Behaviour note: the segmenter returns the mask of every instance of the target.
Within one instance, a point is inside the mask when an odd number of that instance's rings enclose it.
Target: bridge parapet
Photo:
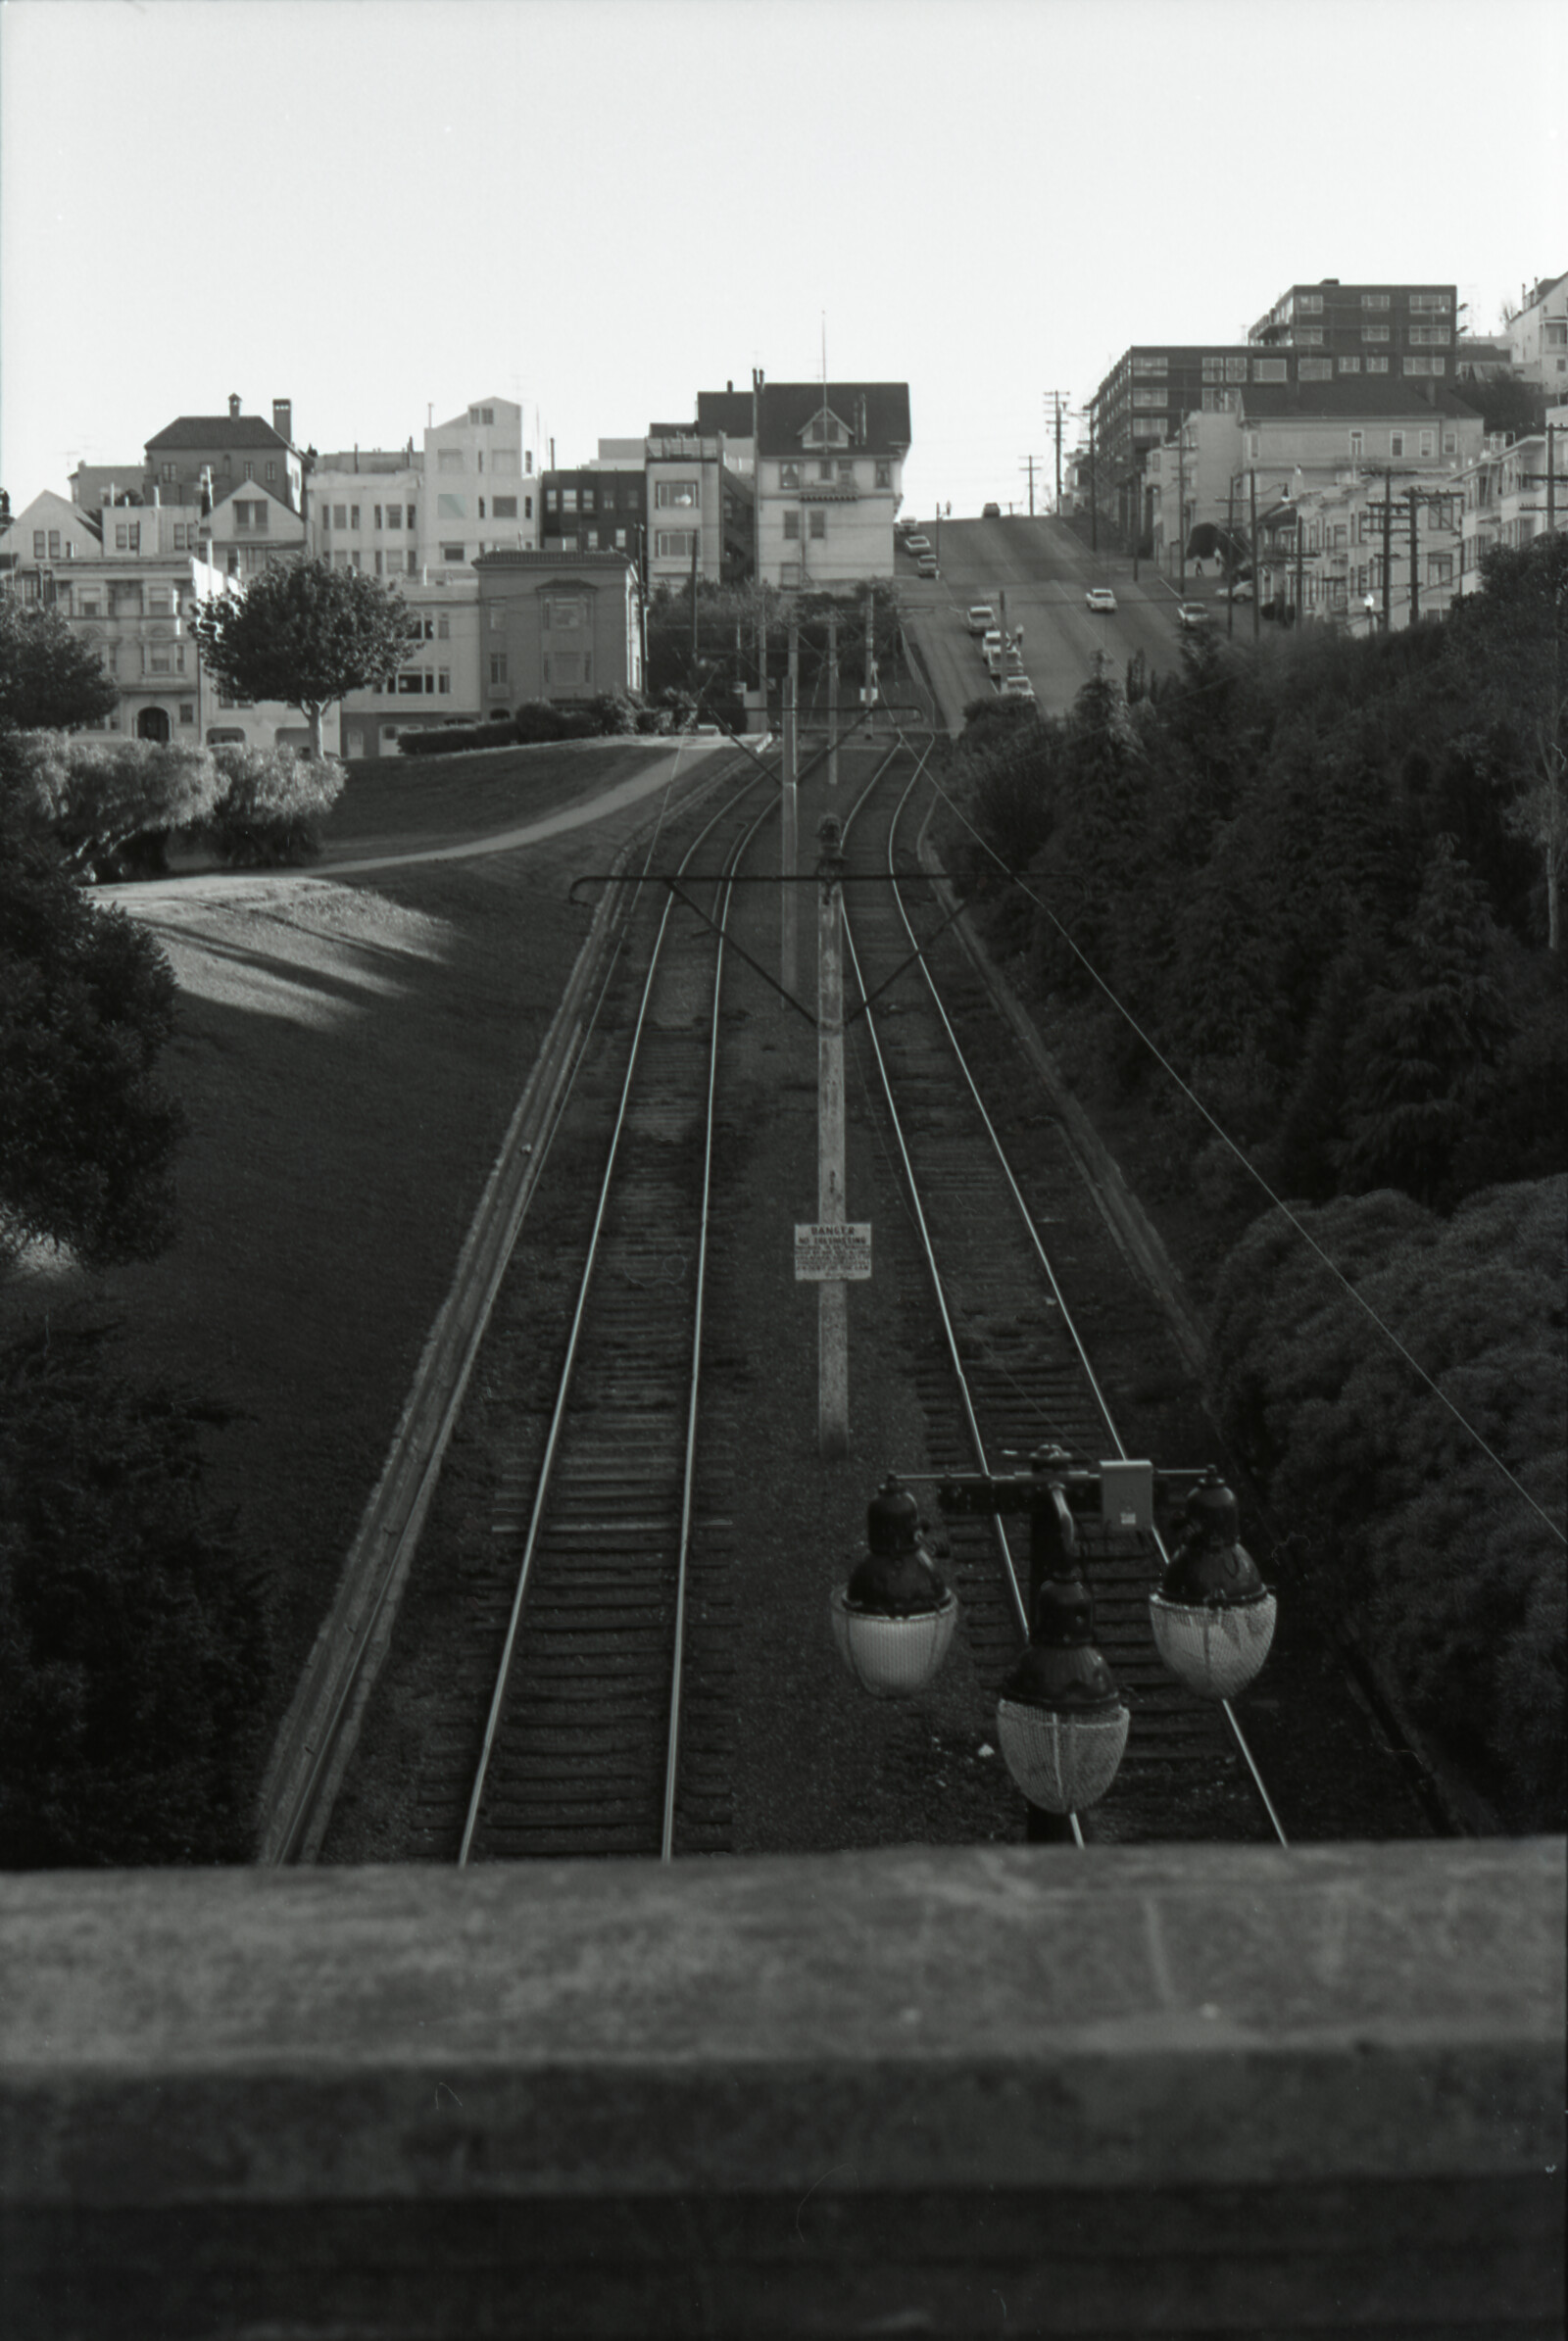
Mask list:
[[[1563,1848],[1536,1841],[1266,1849],[964,1848],[676,1865],[12,1875],[0,1886],[0,2327],[10,2337],[397,2336],[867,2333],[1463,2333],[1507,2341],[1560,2330]]]

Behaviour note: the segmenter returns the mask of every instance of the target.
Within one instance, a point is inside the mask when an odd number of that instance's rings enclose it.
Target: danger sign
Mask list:
[[[795,1227],[795,1281],[861,1281],[871,1278],[871,1223],[797,1223]]]

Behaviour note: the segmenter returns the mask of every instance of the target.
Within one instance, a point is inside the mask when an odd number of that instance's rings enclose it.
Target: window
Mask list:
[[[485,498],[479,497],[476,504],[476,516],[480,521],[486,517],[485,503]]]
[[[547,513],[555,513],[559,509],[559,491],[555,486],[546,487],[544,508]]]
[[[397,696],[420,696],[433,692],[434,676],[427,670],[416,668],[407,668],[399,671],[397,678]]]
[[[352,567],[357,571],[363,570],[363,554],[357,549],[352,551],[349,558]]]
[[[1288,364],[1284,358],[1274,359],[1260,359],[1253,361],[1252,377],[1254,383],[1285,382],[1288,378]]]
[[[698,483],[694,480],[662,479],[656,483],[656,508],[662,510],[677,509],[684,510],[696,510],[698,503]]]
[[[476,451],[475,462],[475,465],[477,472],[482,473],[484,469],[484,454],[482,450]]]
[[[195,721],[194,703],[179,702],[178,720],[183,725],[189,725]]]
[[[505,686],[508,679],[508,666],[507,654],[503,651],[490,653],[489,663],[489,679],[492,687]]]
[[[783,535],[787,541],[798,541],[800,537],[800,512],[791,510],[784,512],[783,519]]]
[[[1298,378],[1302,380],[1322,380],[1331,378],[1333,373],[1333,362],[1329,358],[1302,357],[1298,362]]]
[[[599,532],[595,529],[589,529],[586,533],[586,550],[591,552],[599,550]]]
[[[78,614],[85,618],[98,618],[103,613],[98,589],[81,588],[78,595]]]
[[[575,514],[577,511],[577,492],[575,488],[568,487],[562,490],[562,509],[564,514],[569,513]]]
[[[1132,371],[1135,378],[1140,377],[1164,376],[1168,370],[1168,360],[1165,355],[1134,358]]]
[[[177,466],[172,463],[166,463],[161,465],[160,474],[161,481],[166,484],[174,482],[177,476]]]
[[[347,507],[342,504],[337,504],[332,507],[332,526],[341,531],[347,527]]]
[[[524,517],[531,520],[533,513],[533,500],[531,495],[524,498]]]
[[[1423,429],[1420,434],[1420,455],[1424,458],[1431,458],[1435,453],[1435,435],[1433,430]]]
[[[140,548],[140,523],[116,523],[116,550],[122,551],[138,552]]]
[[[1434,586],[1450,584],[1452,580],[1452,557],[1449,552],[1428,554],[1428,584]]]
[[[1443,439],[1443,453],[1446,456],[1455,455],[1457,450],[1456,433],[1446,430]]]
[[[781,490],[790,491],[800,490],[801,482],[801,464],[796,462],[781,462],[779,465],[779,485]]]
[[[383,523],[383,508],[379,505],[372,507],[372,524],[374,532],[381,532]]]
[[[442,448],[438,450],[437,464],[438,471],[445,473],[461,473],[465,467],[462,449]]]
[[[1323,299],[1321,293],[1304,293],[1298,295],[1295,306],[1298,313],[1303,315],[1321,315],[1323,310]]]
[[[41,561],[46,558],[47,540],[45,531],[36,529],[33,533],[33,557],[35,561]]]
[[[416,529],[416,506],[411,503],[407,509],[407,529],[412,532]]]
[[[403,510],[401,505],[388,505],[385,509],[385,524],[388,531],[401,531],[403,524]]]
[[[580,508],[583,513],[589,513],[594,512],[596,508],[596,492],[592,486],[584,485],[581,490],[581,503]]]
[[[442,517],[466,517],[466,500],[463,496],[447,492],[440,492],[437,496],[437,516]]]
[[[384,575],[384,556],[382,551],[377,549],[374,554],[374,573],[378,578]]]
[[[831,481],[834,476],[834,467],[831,460],[823,459],[818,465],[818,478],[823,481]]]
[[[451,670],[445,666],[437,669],[437,696],[451,696]]]
[[[1392,432],[1390,438],[1390,453],[1392,459],[1402,459],[1405,452],[1405,435],[1401,432]]]
[[[496,519],[515,519],[517,515],[517,499],[514,495],[508,497],[497,497],[492,500],[492,516]]]
[[[1134,388],[1132,399],[1134,407],[1140,409],[1156,408],[1163,409],[1166,403],[1167,393],[1163,387]]]
[[[449,613],[441,612],[435,620],[435,639],[448,641],[451,637],[451,622]],[[427,617],[424,623],[428,629],[430,621]]]
[[[627,544],[627,531],[621,527],[614,531],[614,539],[615,549],[619,551],[625,551]]]
[[[1304,327],[1298,329],[1295,337],[1298,346],[1305,347],[1319,348],[1323,346],[1325,339],[1324,329],[1316,327]]]
[[[1369,374],[1376,373],[1388,373],[1388,361],[1387,357],[1368,356],[1366,360],[1366,370]]]
[[[1423,326],[1411,325],[1406,338],[1411,346],[1435,346],[1446,348],[1451,338],[1449,331],[1446,326]]]
[[[275,484],[277,473],[277,466],[275,461],[269,461],[265,467],[265,481],[270,485]]]
[[[826,527],[826,512],[820,508],[813,508],[809,513],[809,536],[811,540],[818,541],[825,539]]]
[[[1357,356],[1342,356],[1337,361],[1339,372],[1343,374],[1355,374],[1361,370],[1361,359]]]
[[[1362,326],[1362,341],[1369,344],[1384,343],[1390,341],[1390,329],[1388,325],[1367,323]]]
[[[1424,356],[1420,357],[1408,356],[1403,359],[1403,371],[1406,376],[1436,376],[1445,374],[1446,363],[1445,358]]]
[[[891,490],[893,484],[892,475],[892,464],[890,461],[877,461],[875,467],[875,485],[878,490]]]
[[[662,531],[655,533],[655,558],[675,558],[690,561],[697,542],[696,533],[692,531]],[[789,533],[788,522],[792,515],[786,514],[786,533]]]
[[[504,631],[506,614],[502,606],[495,604],[489,609],[489,631]]]
[[[255,473],[254,461],[246,460],[243,465],[243,475],[247,481],[254,479]]]
[[[1451,307],[1451,297],[1446,292],[1424,291],[1413,291],[1409,297],[1409,307],[1412,312],[1448,313]]]
[[[1362,459],[1364,448],[1364,433],[1359,430],[1351,430],[1348,435],[1348,450],[1351,461],[1359,463]]]
[[[352,530],[357,531],[361,528],[361,508],[357,505],[350,505],[349,525]]]
[[[1386,293],[1363,293],[1360,298],[1360,304],[1363,311],[1387,311],[1390,307],[1390,294]]]
[[[451,544],[443,543],[440,549],[440,557],[443,562],[451,564],[461,564],[466,561],[465,547],[461,544]]]

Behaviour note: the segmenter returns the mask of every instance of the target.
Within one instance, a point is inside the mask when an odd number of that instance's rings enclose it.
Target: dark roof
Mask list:
[[[699,430],[707,433],[721,432],[728,437],[751,439],[754,425],[753,396],[750,390],[739,392],[727,390],[723,392],[699,392],[697,404],[697,422]]]
[[[1434,414],[1461,419],[1476,418],[1475,410],[1436,378],[1410,379],[1377,376],[1340,376],[1333,380],[1237,386],[1244,416],[1408,417],[1417,419]]]
[[[692,437],[701,435],[699,423],[690,420],[678,422],[657,421],[650,423],[645,437]]]
[[[800,453],[802,435],[826,399],[827,407],[852,431],[854,447],[876,452],[906,452],[910,444],[909,395],[907,383],[764,383],[760,396],[758,454],[784,455]]]
[[[147,451],[198,450],[213,446],[239,448],[281,447],[287,449],[290,443],[259,416],[225,415],[211,416],[181,416],[146,442]]]

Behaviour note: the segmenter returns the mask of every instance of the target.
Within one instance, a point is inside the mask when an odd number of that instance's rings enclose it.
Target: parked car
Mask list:
[[[1200,603],[1183,602],[1178,605],[1176,614],[1178,625],[1185,629],[1197,628],[1208,622],[1209,613],[1206,605]]]
[[[967,613],[967,629],[971,636],[984,636],[996,629],[997,621],[995,610],[989,603],[979,603],[969,607]]]
[[[905,537],[905,549],[912,557],[917,559],[932,550],[929,541],[922,533],[915,532]]]
[[[1097,586],[1089,589],[1086,595],[1086,606],[1091,612],[1114,613],[1117,606],[1113,590],[1106,586]]]
[[[1004,679],[1001,686],[1002,696],[1008,698],[1020,698],[1034,703],[1036,696],[1033,684],[1027,675],[1020,672],[1007,674]]]
[[[927,553],[920,556],[917,565],[919,577],[934,579],[940,576],[938,564],[934,554]]]
[[[1218,593],[1218,599],[1236,604],[1251,602],[1254,598],[1254,590],[1252,582],[1243,579],[1228,587],[1222,586]]]
[[[1001,516],[999,504],[995,502],[986,502],[982,508],[982,517],[992,518]]]

